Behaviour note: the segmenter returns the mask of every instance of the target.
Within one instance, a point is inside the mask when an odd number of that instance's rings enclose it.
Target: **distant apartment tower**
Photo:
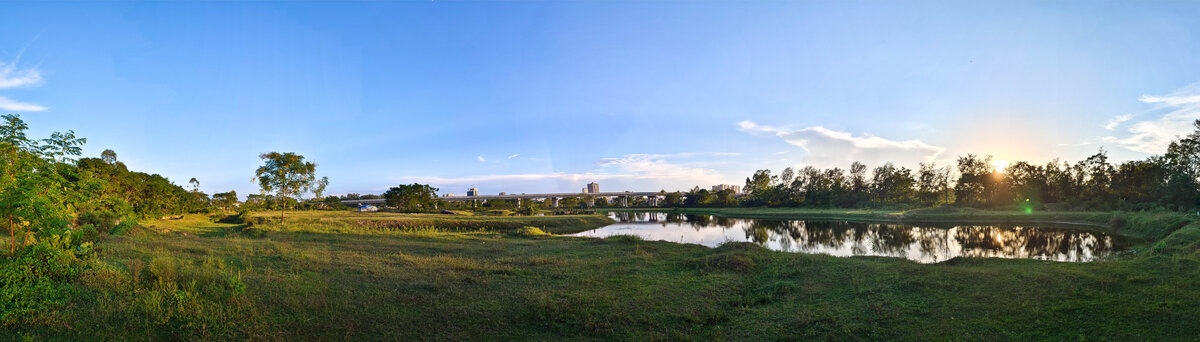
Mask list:
[[[586,191],[584,192],[589,193],[598,193],[600,192],[598,183],[592,182],[588,184],[587,183]]]
[[[473,187],[471,187],[467,192],[467,196],[478,196],[478,192],[477,188]]]
[[[715,185],[711,188],[713,192],[716,192],[728,189],[733,191],[736,195],[736,193],[740,193],[741,187],[737,185],[721,184],[717,185]]]

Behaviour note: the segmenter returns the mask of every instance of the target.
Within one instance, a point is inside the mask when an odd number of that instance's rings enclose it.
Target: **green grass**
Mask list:
[[[1181,227],[1154,228],[1183,218],[1169,214],[1077,214],[1098,226],[1122,215],[1120,226],[1106,228],[1129,234],[1166,234],[1128,258],[1089,263],[1066,263],[1003,259],[957,259],[937,264],[918,264],[902,259],[874,257],[849,258],[773,252],[749,243],[733,243],[713,249],[692,245],[647,241],[627,236],[594,239],[544,235],[579,231],[608,223],[603,216],[503,217],[332,212],[289,213],[282,227],[273,213],[259,214],[267,220],[249,225],[219,224],[193,214],[178,221],[148,221],[128,235],[108,237],[98,245],[83,274],[71,284],[73,295],[38,323],[4,327],[0,335],[58,340],[408,340],[719,339],[750,340],[809,339],[832,340],[1191,340],[1200,333],[1200,256],[1195,249],[1200,230],[1188,219]],[[860,217],[874,219],[892,212],[868,211]],[[765,214],[782,216],[801,213],[764,210]]]

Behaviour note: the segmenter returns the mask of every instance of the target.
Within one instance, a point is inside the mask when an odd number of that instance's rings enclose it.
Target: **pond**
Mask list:
[[[898,257],[924,263],[936,263],[959,257],[1022,258],[1068,262],[1085,262],[1099,259],[1127,249],[1130,243],[1121,237],[1095,231],[1072,229],[1062,225],[989,225],[967,224],[909,224],[844,221],[776,220],[728,218],[709,215],[691,215],[656,212],[615,212],[608,215],[618,223],[572,235],[601,238],[616,235],[635,235],[647,240],[667,241],[716,247],[726,242],[750,242],[778,251],[846,256],[875,256]]]

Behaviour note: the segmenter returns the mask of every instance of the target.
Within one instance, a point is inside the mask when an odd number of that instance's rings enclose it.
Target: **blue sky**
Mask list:
[[[37,136],[70,129],[89,139],[84,154],[93,156],[110,147],[133,169],[162,174],[180,184],[195,176],[209,194],[234,189],[242,195],[257,192],[250,180],[262,151],[294,151],[318,162],[334,193],[378,193],[398,183],[425,182],[458,195],[474,183],[483,193],[577,191],[592,180],[606,190],[673,190],[724,183],[739,184],[756,169],[806,165],[846,167],[854,159],[873,167],[890,160],[912,168],[924,160],[945,164],[964,153],[991,154],[1002,160],[1079,160],[1105,147],[1114,160],[1139,159],[1162,151],[1165,141],[1188,131],[1200,112],[1200,3],[1192,2],[508,2],[435,2],[385,3],[2,3],[0,14],[0,112],[21,114]]]

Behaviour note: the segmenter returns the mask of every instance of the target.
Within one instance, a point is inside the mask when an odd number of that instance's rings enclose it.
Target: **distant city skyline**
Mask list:
[[[920,161],[949,165],[963,153],[990,154],[1002,161],[1080,160],[1104,148],[1116,162],[1162,153],[1168,141],[1191,130],[1190,122],[1200,117],[1200,13],[1198,2],[1050,2],[930,1],[861,3],[851,2],[573,2],[463,3],[429,2],[301,3],[152,2],[59,4],[35,2],[6,3],[0,23],[0,113],[20,113],[36,139],[69,129],[88,139],[83,155],[93,157],[110,148],[132,170],[161,174],[182,185],[195,176],[203,192],[259,193],[251,178],[263,151],[295,152],[318,163],[317,175],[330,177],[329,194],[380,194],[396,184],[427,183],[446,193],[461,193],[475,185],[487,193],[576,192],[593,180],[612,190],[679,191],[722,184],[739,185],[756,170],[806,166],[848,168],[853,160],[875,167],[887,162],[915,169]]]

